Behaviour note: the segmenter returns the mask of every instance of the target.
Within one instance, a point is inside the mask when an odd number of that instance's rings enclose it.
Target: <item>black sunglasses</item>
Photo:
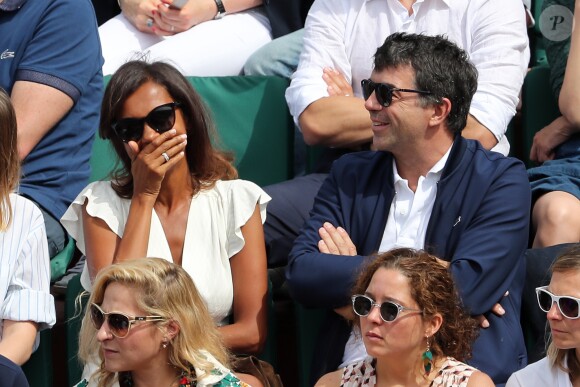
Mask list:
[[[117,135],[123,142],[137,141],[142,137],[145,122],[150,127],[159,133],[163,133],[171,129],[175,122],[175,108],[182,106],[177,102],[171,102],[159,106],[150,111],[145,118],[122,118],[112,123],[112,128]]]
[[[352,300],[353,310],[358,316],[365,317],[369,315],[373,307],[379,307],[381,319],[386,322],[392,322],[399,317],[400,312],[407,311],[422,312],[422,311],[415,309],[405,307],[391,301],[386,301],[380,304],[375,302],[373,299],[365,295],[353,295]]]
[[[536,288],[536,291],[538,303],[541,310],[548,313],[554,301],[557,305],[559,310],[563,316],[569,319],[578,319],[580,316],[580,299],[569,296],[557,296],[548,291],[546,286]]]
[[[118,312],[105,313],[97,304],[92,303],[90,307],[90,317],[93,324],[96,329],[99,330],[107,319],[110,332],[117,338],[123,338],[127,336],[133,323],[141,321],[164,321],[165,318],[158,316],[145,316],[137,317],[139,316],[131,317]]]
[[[382,106],[387,107],[391,104],[393,96],[393,91],[405,92],[409,92],[423,94],[431,94],[431,91],[423,91],[419,90],[407,89],[396,88],[384,83],[376,83],[369,79],[363,79],[361,82],[362,90],[364,99],[366,100],[370,97],[373,92],[376,92],[376,96],[377,100]]]

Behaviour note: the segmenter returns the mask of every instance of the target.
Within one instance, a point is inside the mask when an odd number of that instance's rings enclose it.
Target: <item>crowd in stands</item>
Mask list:
[[[544,39],[551,84],[561,115],[535,134],[529,153],[531,168],[510,154],[507,130],[519,108],[520,95],[530,63],[528,28],[540,22],[533,11],[536,2],[513,0],[27,0],[0,0],[0,387],[29,386],[21,367],[39,346],[39,332],[56,324],[55,300],[51,292],[51,261],[70,242],[76,244],[82,287],[90,294],[79,335],[79,357],[85,369],[77,387],[218,386],[281,387],[282,381],[270,365],[254,357],[263,351],[268,334],[268,301],[272,291],[306,307],[325,311],[308,376],[310,386],[580,386],[580,27],[579,0],[543,0],[542,11],[552,14],[551,25],[563,38]],[[188,76],[278,76],[289,80],[285,97],[296,128],[295,138],[320,153],[315,164],[306,167],[300,151],[295,153],[296,174],[292,179],[263,187],[239,177],[232,154],[222,148],[210,113]],[[106,180],[89,183],[91,148],[96,134],[110,143],[120,163]],[[537,337],[525,338],[521,323],[527,317]],[[532,304],[540,317],[523,316],[522,305]]]

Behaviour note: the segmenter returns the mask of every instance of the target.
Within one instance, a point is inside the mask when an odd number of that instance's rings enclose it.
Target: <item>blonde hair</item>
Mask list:
[[[552,366],[557,366],[562,370],[568,374],[571,381],[580,376],[580,361],[576,356],[576,348],[571,348],[565,349],[559,348],[553,343],[550,336],[547,352],[547,356]],[[580,244],[577,244],[566,250],[555,260],[550,269],[551,273],[560,272],[576,271],[580,270]],[[568,362],[564,362],[566,358]]]
[[[0,231],[5,231],[11,223],[12,217],[12,208],[9,195],[16,187],[18,183],[20,175],[20,162],[18,154],[17,139],[17,129],[16,116],[9,95],[0,87],[0,165],[3,171],[0,175]]]
[[[159,258],[143,258],[111,265],[103,269],[97,276],[87,305],[94,303],[98,305],[102,304],[106,287],[112,283],[118,283],[135,290],[138,305],[146,315],[161,316],[178,324],[180,329],[167,348],[169,352],[169,364],[179,370],[190,374],[192,365],[205,372],[201,375],[195,375],[198,380],[210,374],[213,364],[207,360],[201,351],[207,351],[225,366],[229,366],[229,354],[222,343],[221,338],[204,302],[187,272],[179,266]],[[97,331],[90,320],[90,313],[86,312],[83,318],[79,339],[79,358],[86,363],[94,358],[94,352],[98,345],[96,338]],[[100,364],[99,370],[93,376],[97,378],[99,387],[111,386],[118,375],[104,369],[104,359],[99,352]],[[167,321],[155,323],[159,325],[167,324]]]

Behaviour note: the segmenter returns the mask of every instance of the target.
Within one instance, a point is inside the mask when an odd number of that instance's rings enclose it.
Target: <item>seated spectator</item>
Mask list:
[[[115,264],[103,270],[97,277],[93,291],[88,302],[80,333],[79,356],[85,362],[92,360],[96,348],[100,347],[99,355],[100,369],[88,379],[83,381],[76,386],[125,386],[154,387],[163,386],[202,387],[250,386],[239,379],[249,381],[255,387],[262,385],[250,375],[234,375],[229,369],[229,355],[206,307],[190,276],[180,267],[159,258],[148,258]]]
[[[545,38],[546,53],[550,64],[552,88],[563,114],[547,126],[535,134],[529,158],[543,164],[528,171],[532,188],[532,193],[534,202],[532,216],[533,225],[535,229],[534,248],[546,247],[564,243],[580,243],[580,116],[577,111],[580,106],[580,94],[578,90],[580,83],[580,31],[571,29],[573,23],[559,23],[553,28],[570,29],[561,33],[573,34],[572,38],[557,41]],[[543,5],[543,9],[554,6],[566,7],[572,11],[574,10],[574,0],[546,0]],[[575,23],[580,22],[580,13],[574,15]],[[569,17],[567,13],[563,13],[562,18]]]
[[[10,362],[20,366],[27,361],[38,344],[38,331],[53,327],[56,319],[53,295],[49,293],[50,279],[50,267],[44,222],[40,210],[30,201],[13,193],[19,182],[20,166],[18,154],[16,116],[9,97],[5,91],[0,88],[0,166],[0,250],[0,357],[2,365],[17,372],[17,368],[8,366]],[[0,385],[5,386],[12,377],[18,376],[2,369],[0,373]]]
[[[258,353],[266,340],[266,315],[267,272],[262,222],[265,217],[266,203],[271,199],[254,183],[236,179],[237,173],[226,154],[212,147],[213,126],[200,98],[186,78],[170,65],[160,62],[150,63],[135,60],[122,66],[111,78],[106,89],[101,115],[100,135],[111,140],[122,165],[110,181],[101,181],[90,184],[82,191],[62,218],[63,224],[87,258],[81,279],[83,286],[88,290],[99,271],[113,263],[150,256],[157,256],[182,266],[191,275],[220,331],[229,350],[240,353]]]
[[[89,0],[41,0],[35,1],[14,0],[0,2],[0,45],[1,49],[0,84],[10,95],[18,123],[18,150],[22,166],[22,177],[17,192],[36,203],[40,209],[45,223],[50,257],[54,256],[66,246],[67,234],[58,221],[72,201],[87,183],[90,173],[89,161],[95,132],[98,122],[98,112],[103,90],[103,83],[101,70],[102,58],[94,12]]]
[[[244,67],[244,74],[249,75],[274,75],[289,78],[298,66],[299,58],[302,47],[304,31],[300,29],[289,34],[275,39],[258,50],[249,58]],[[531,0],[523,0],[525,11],[527,28],[532,28],[536,23],[530,10],[531,6]],[[303,3],[302,8],[308,10],[314,1],[308,0]]]
[[[465,138],[478,139],[486,149],[493,149],[507,156],[510,147],[504,132],[515,112],[529,60],[529,52],[523,5],[520,0],[398,1],[334,0],[317,0],[309,11],[304,32],[304,44],[298,68],[286,93],[286,98],[296,124],[300,126],[306,144],[326,147],[314,173],[268,187],[266,191],[275,199],[269,207],[265,228],[269,266],[285,266],[293,242],[309,214],[315,196],[327,175],[332,162],[346,152],[368,149],[372,138],[372,123],[365,109],[360,82],[370,74],[372,55],[385,38],[395,32],[412,32],[430,35],[445,34],[467,52],[479,73],[478,87],[470,108],[466,127],[462,134]]]
[[[99,31],[104,57],[103,74],[113,74],[120,66],[129,60],[141,57],[172,62],[184,75],[207,76],[239,75],[247,58],[256,50],[271,40],[271,30],[270,23],[261,6],[263,0],[185,0],[119,0],[122,13],[100,26]]]
[[[355,315],[353,321],[362,338],[369,357],[345,368],[326,375],[318,382],[317,386],[339,386],[358,387],[373,385],[406,385],[444,387],[465,386],[495,386],[488,376],[463,362],[471,356],[471,346],[478,333],[476,320],[469,317],[463,309],[451,276],[445,265],[440,264],[435,257],[425,252],[402,248],[384,253],[375,258],[360,274],[353,289],[352,308]]]
[[[548,286],[540,287],[536,289],[538,305],[541,310],[546,313],[551,333],[551,337],[546,357],[513,374],[507,382],[506,387],[542,387],[546,386],[557,387],[580,386],[580,244],[564,252],[557,258],[551,268],[552,277]]]
[[[307,307],[330,308],[314,359],[314,377],[362,360],[366,355],[362,342],[344,321],[350,317],[350,290],[356,274],[368,261],[367,256],[397,247],[424,249],[442,258],[449,267],[466,308],[480,319],[483,328],[475,343],[471,365],[490,375],[496,383],[504,383],[512,373],[526,364],[526,352],[519,320],[520,302],[525,273],[523,254],[527,245],[530,207],[530,188],[522,162],[484,149],[479,142],[462,138],[461,133],[467,123],[470,103],[477,87],[477,70],[469,60],[466,52],[441,36],[396,33],[389,36],[374,55],[374,69],[369,79],[362,80],[362,88],[373,129],[373,152],[359,152],[344,156],[335,162],[316,198],[311,214],[292,250],[286,274],[292,297]]]

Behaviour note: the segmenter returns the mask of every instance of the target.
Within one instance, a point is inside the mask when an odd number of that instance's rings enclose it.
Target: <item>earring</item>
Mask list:
[[[168,344],[168,340],[165,338],[162,342],[162,348],[165,349],[167,348]]]
[[[430,346],[429,339],[427,336],[427,347],[425,351],[422,355],[423,365],[425,373],[428,377],[432,369],[433,363],[433,355],[431,351],[430,350]]]

